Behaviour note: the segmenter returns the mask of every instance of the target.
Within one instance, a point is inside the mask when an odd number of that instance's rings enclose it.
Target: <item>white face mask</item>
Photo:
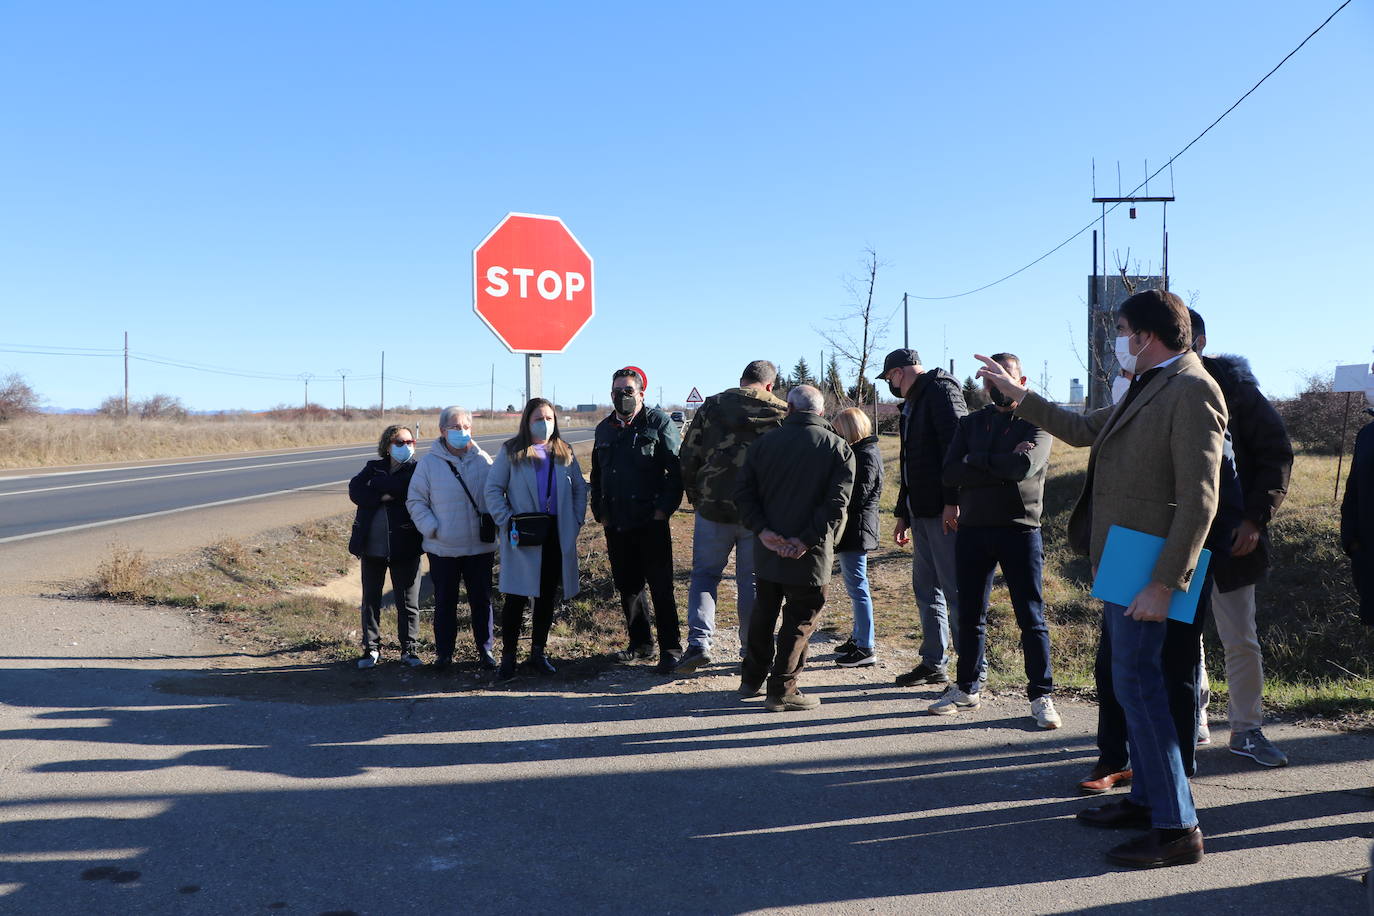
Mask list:
[[[1122,370],[1131,373],[1135,373],[1137,365],[1138,354],[1131,354],[1130,349],[1130,334],[1116,337],[1115,344],[1115,355]]]
[[[1111,388],[1112,404],[1119,404],[1125,396],[1130,386],[1130,380],[1119,374],[1113,381]]]

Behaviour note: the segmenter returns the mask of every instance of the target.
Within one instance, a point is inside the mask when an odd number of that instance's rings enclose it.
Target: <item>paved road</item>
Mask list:
[[[1079,826],[1072,815],[1090,802],[1067,791],[1093,760],[1094,707],[1065,699],[1063,730],[1043,733],[1030,722],[1025,698],[1012,692],[950,720],[923,714],[936,691],[892,688],[893,669],[836,669],[829,639],[818,638],[804,685],[825,701],[813,714],[773,715],[734,695],[734,666],[720,665],[685,683],[666,682],[641,665],[613,669],[590,681],[518,679],[511,689],[478,689],[469,670],[444,677],[390,663],[371,671],[232,655],[181,610],[0,596],[6,638],[0,665],[0,912],[15,916],[64,913],[217,914],[601,913],[612,914],[1048,914],[1233,913],[1251,916],[1362,912],[1358,875],[1367,865],[1373,737],[1274,724],[1268,731],[1293,757],[1288,769],[1265,771],[1215,745],[1201,750],[1195,787],[1209,852],[1197,866],[1133,874],[1107,865],[1102,851],[1130,835]]]
[[[156,462],[129,467],[44,472],[0,478],[0,544],[130,522],[138,520],[334,486],[351,479],[365,461],[375,457],[375,449],[364,446],[348,446],[270,454]],[[564,437],[572,444],[592,437],[592,429],[571,429]],[[502,434],[477,439],[489,452],[508,436]]]

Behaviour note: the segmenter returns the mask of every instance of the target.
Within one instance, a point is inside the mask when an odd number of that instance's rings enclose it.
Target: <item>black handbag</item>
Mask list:
[[[474,509],[479,515],[479,540],[484,543],[495,543],[497,536],[497,526],[493,518],[489,513],[481,512],[475,500],[463,479],[454,466],[450,462],[444,461],[462,487]]]
[[[544,545],[548,539],[556,522],[556,515],[548,511],[542,512],[518,513],[511,516],[510,528],[512,545],[519,547],[539,547]],[[553,473],[553,458],[549,457],[546,461],[548,465],[548,500],[555,500]],[[546,502],[545,510],[551,507]]]

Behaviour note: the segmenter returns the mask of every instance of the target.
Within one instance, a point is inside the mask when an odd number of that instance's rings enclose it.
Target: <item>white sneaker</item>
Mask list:
[[[1043,729],[1056,729],[1062,726],[1062,720],[1056,709],[1050,696],[1046,695],[1031,701],[1031,712],[1038,726]]]
[[[1195,743],[1199,746],[1211,745],[1211,741],[1207,709],[1205,703],[1200,705]]]
[[[376,649],[370,649],[365,652],[363,656],[358,659],[357,666],[360,669],[368,669],[376,666],[379,659],[379,651]]]
[[[966,693],[955,685],[950,685],[940,699],[928,707],[928,712],[934,715],[943,716],[955,715],[961,709],[977,709],[981,704],[980,694],[976,691],[971,694]]]
[[[413,652],[408,651],[402,654],[400,660],[402,664],[408,667],[417,667],[423,664],[422,660]]]

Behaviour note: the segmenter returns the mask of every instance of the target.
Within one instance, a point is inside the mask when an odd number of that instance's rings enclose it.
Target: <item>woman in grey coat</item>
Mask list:
[[[576,539],[585,518],[587,490],[580,466],[570,447],[559,436],[554,406],[543,398],[530,399],[523,411],[519,431],[499,449],[487,478],[484,495],[487,509],[500,527],[500,564],[499,587],[505,598],[502,616],[503,651],[497,680],[508,681],[515,676],[516,651],[525,610],[534,598],[530,667],[540,675],[556,672],[545,653],[558,588],[561,582],[565,601],[579,593],[579,578]],[[521,546],[512,539],[511,516],[522,513],[550,513],[556,520],[542,546]]]

